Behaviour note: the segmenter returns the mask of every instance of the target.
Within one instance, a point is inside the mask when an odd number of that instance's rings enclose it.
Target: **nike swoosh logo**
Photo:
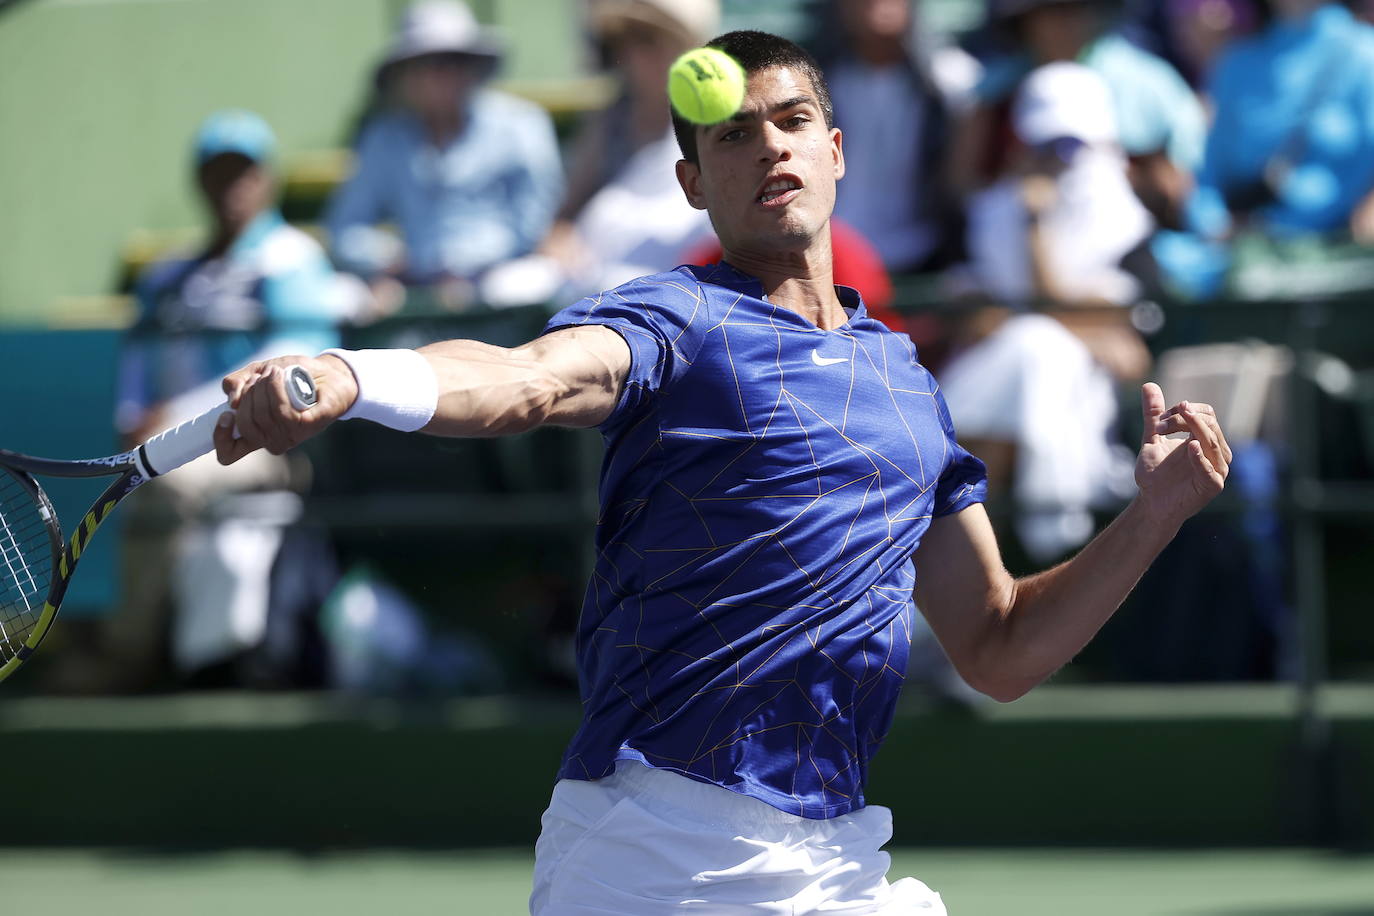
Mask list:
[[[829,358],[820,356],[819,350],[812,350],[811,359],[815,365],[823,367],[832,365],[848,361],[848,358]]]

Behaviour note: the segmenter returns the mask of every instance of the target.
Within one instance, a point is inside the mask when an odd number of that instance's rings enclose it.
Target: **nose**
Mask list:
[[[787,133],[771,122],[765,121],[760,136],[759,160],[768,163],[788,160],[791,158],[789,137]]]

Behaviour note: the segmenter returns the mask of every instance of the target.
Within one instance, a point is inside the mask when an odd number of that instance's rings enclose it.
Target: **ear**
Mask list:
[[[835,176],[836,180],[843,178],[845,171],[845,164],[842,146],[842,132],[837,128],[832,128],[830,132],[830,136],[835,169]]]
[[[684,159],[679,159],[675,165],[676,177],[689,204],[694,208],[700,210],[707,210],[706,201],[701,189],[701,174],[699,165]]]

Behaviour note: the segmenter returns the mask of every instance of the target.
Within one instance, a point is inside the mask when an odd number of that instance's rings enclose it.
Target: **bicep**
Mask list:
[[[916,601],[953,663],[963,674],[974,667],[983,649],[1009,611],[1015,587],[1013,579],[1003,565],[995,535],[983,504],[974,503],[961,511],[933,519],[915,555],[917,571]]]

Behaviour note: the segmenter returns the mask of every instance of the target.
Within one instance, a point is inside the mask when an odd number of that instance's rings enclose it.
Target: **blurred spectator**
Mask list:
[[[962,240],[957,203],[942,178],[943,154],[949,140],[951,109],[968,96],[979,70],[975,61],[957,47],[935,48],[926,35],[918,34],[913,0],[834,0],[835,12],[845,39],[838,53],[824,62],[839,126],[844,133],[847,175],[837,188],[836,214],[872,242],[890,271],[907,272],[936,269],[953,262]]]
[[[675,178],[675,162],[681,157],[672,132],[666,88],[668,66],[684,51],[712,38],[719,24],[719,0],[592,0],[589,17],[595,39],[616,80],[617,92],[609,107],[587,118],[577,135],[570,151],[568,191],[551,230],[539,246],[538,255],[495,271],[483,286],[483,297],[498,304],[547,300],[555,296],[575,297],[605,290],[638,276],[668,269],[684,262],[686,250],[710,232],[706,214],[689,206]]]
[[[1124,260],[1147,240],[1153,228],[1152,220],[1129,186],[1126,156],[1121,148],[1110,93],[1101,77],[1078,63],[1053,63],[1040,68],[1024,81],[1014,104],[1015,140],[1009,174],[969,201],[969,263],[980,289],[994,299],[1021,307],[1044,299],[1062,304],[1130,303],[1140,294],[1140,282],[1122,266]]]
[[[1250,0],[1168,0],[1166,7],[1170,42],[1183,75],[1194,86],[1203,86],[1207,82],[1213,62],[1231,41],[1252,34],[1259,25],[1260,15],[1255,3]]]
[[[1148,238],[1153,222],[1127,184],[1125,156],[1118,145],[1110,93],[1101,77],[1084,66],[1063,61],[1038,68],[1024,81],[1015,101],[1013,122],[1019,143],[1014,173],[980,195],[971,203],[969,244],[975,276],[987,294],[1022,309],[1034,300],[1058,307],[1051,315],[1015,313],[999,323],[984,315],[976,324],[980,335],[940,370],[939,380],[964,446],[987,462],[990,492],[1011,496],[1016,509],[1015,532],[1024,551],[1038,564],[1051,561],[1086,541],[1094,531],[1091,507],[1116,495],[1131,471],[1129,451],[1112,447],[1117,405],[1114,378],[1137,379],[1148,369],[1148,353],[1121,310],[1104,307],[1132,302],[1139,287],[1120,262]]]
[[[1132,187],[1162,227],[1182,227],[1184,205],[1192,189],[1191,175],[1202,163],[1206,126],[1202,106],[1183,78],[1164,60],[1138,48],[1111,30],[1106,4],[1097,0],[992,0],[993,19],[1011,42],[1011,51],[988,62],[984,77],[976,92],[978,102],[971,114],[961,122],[951,151],[950,176],[965,193],[996,179],[1006,169],[1007,105],[1021,79],[1031,68],[1058,61],[1078,62],[1100,74],[1111,91],[1120,144],[1130,158]]]
[[[1274,20],[1260,35],[1232,44],[1217,62],[1209,89],[1216,113],[1192,214],[1200,231],[1211,239],[1224,239],[1245,224],[1271,234],[1335,233],[1374,243],[1374,53],[1374,29],[1357,21],[1343,5],[1315,0],[1272,0]]]
[[[530,252],[546,232],[562,192],[562,171],[552,123],[545,112],[533,104],[483,87],[502,59],[502,43],[492,31],[479,25],[462,3],[426,0],[409,7],[374,77],[378,91],[392,105],[367,120],[357,142],[355,171],[332,198],[325,217],[337,263],[385,289],[387,277],[409,284],[434,284],[461,303],[472,281],[493,265]],[[393,220],[404,244],[376,224]]]
[[[116,424],[129,448],[164,428],[188,420],[224,401],[219,382],[225,373],[245,363],[291,352],[315,352],[338,344],[337,322],[356,315],[357,287],[333,272],[321,247],[311,237],[284,223],[274,206],[273,133],[261,117],[245,111],[223,111],[205,120],[194,139],[194,173],[211,221],[209,242],[197,255],[167,259],[149,268],[138,284],[139,320],[124,348],[116,397]],[[84,687],[140,688],[160,680],[168,649],[183,676],[213,667],[260,643],[267,633],[269,604],[275,591],[273,569],[299,507],[287,458],[263,453],[230,467],[221,467],[210,454],[142,487],[127,517],[121,602],[104,643],[109,672],[87,667]],[[309,602],[316,570],[286,570],[297,601]],[[202,525],[206,511],[222,509],[251,493],[252,510]],[[168,623],[169,602],[176,605],[176,617]]]

